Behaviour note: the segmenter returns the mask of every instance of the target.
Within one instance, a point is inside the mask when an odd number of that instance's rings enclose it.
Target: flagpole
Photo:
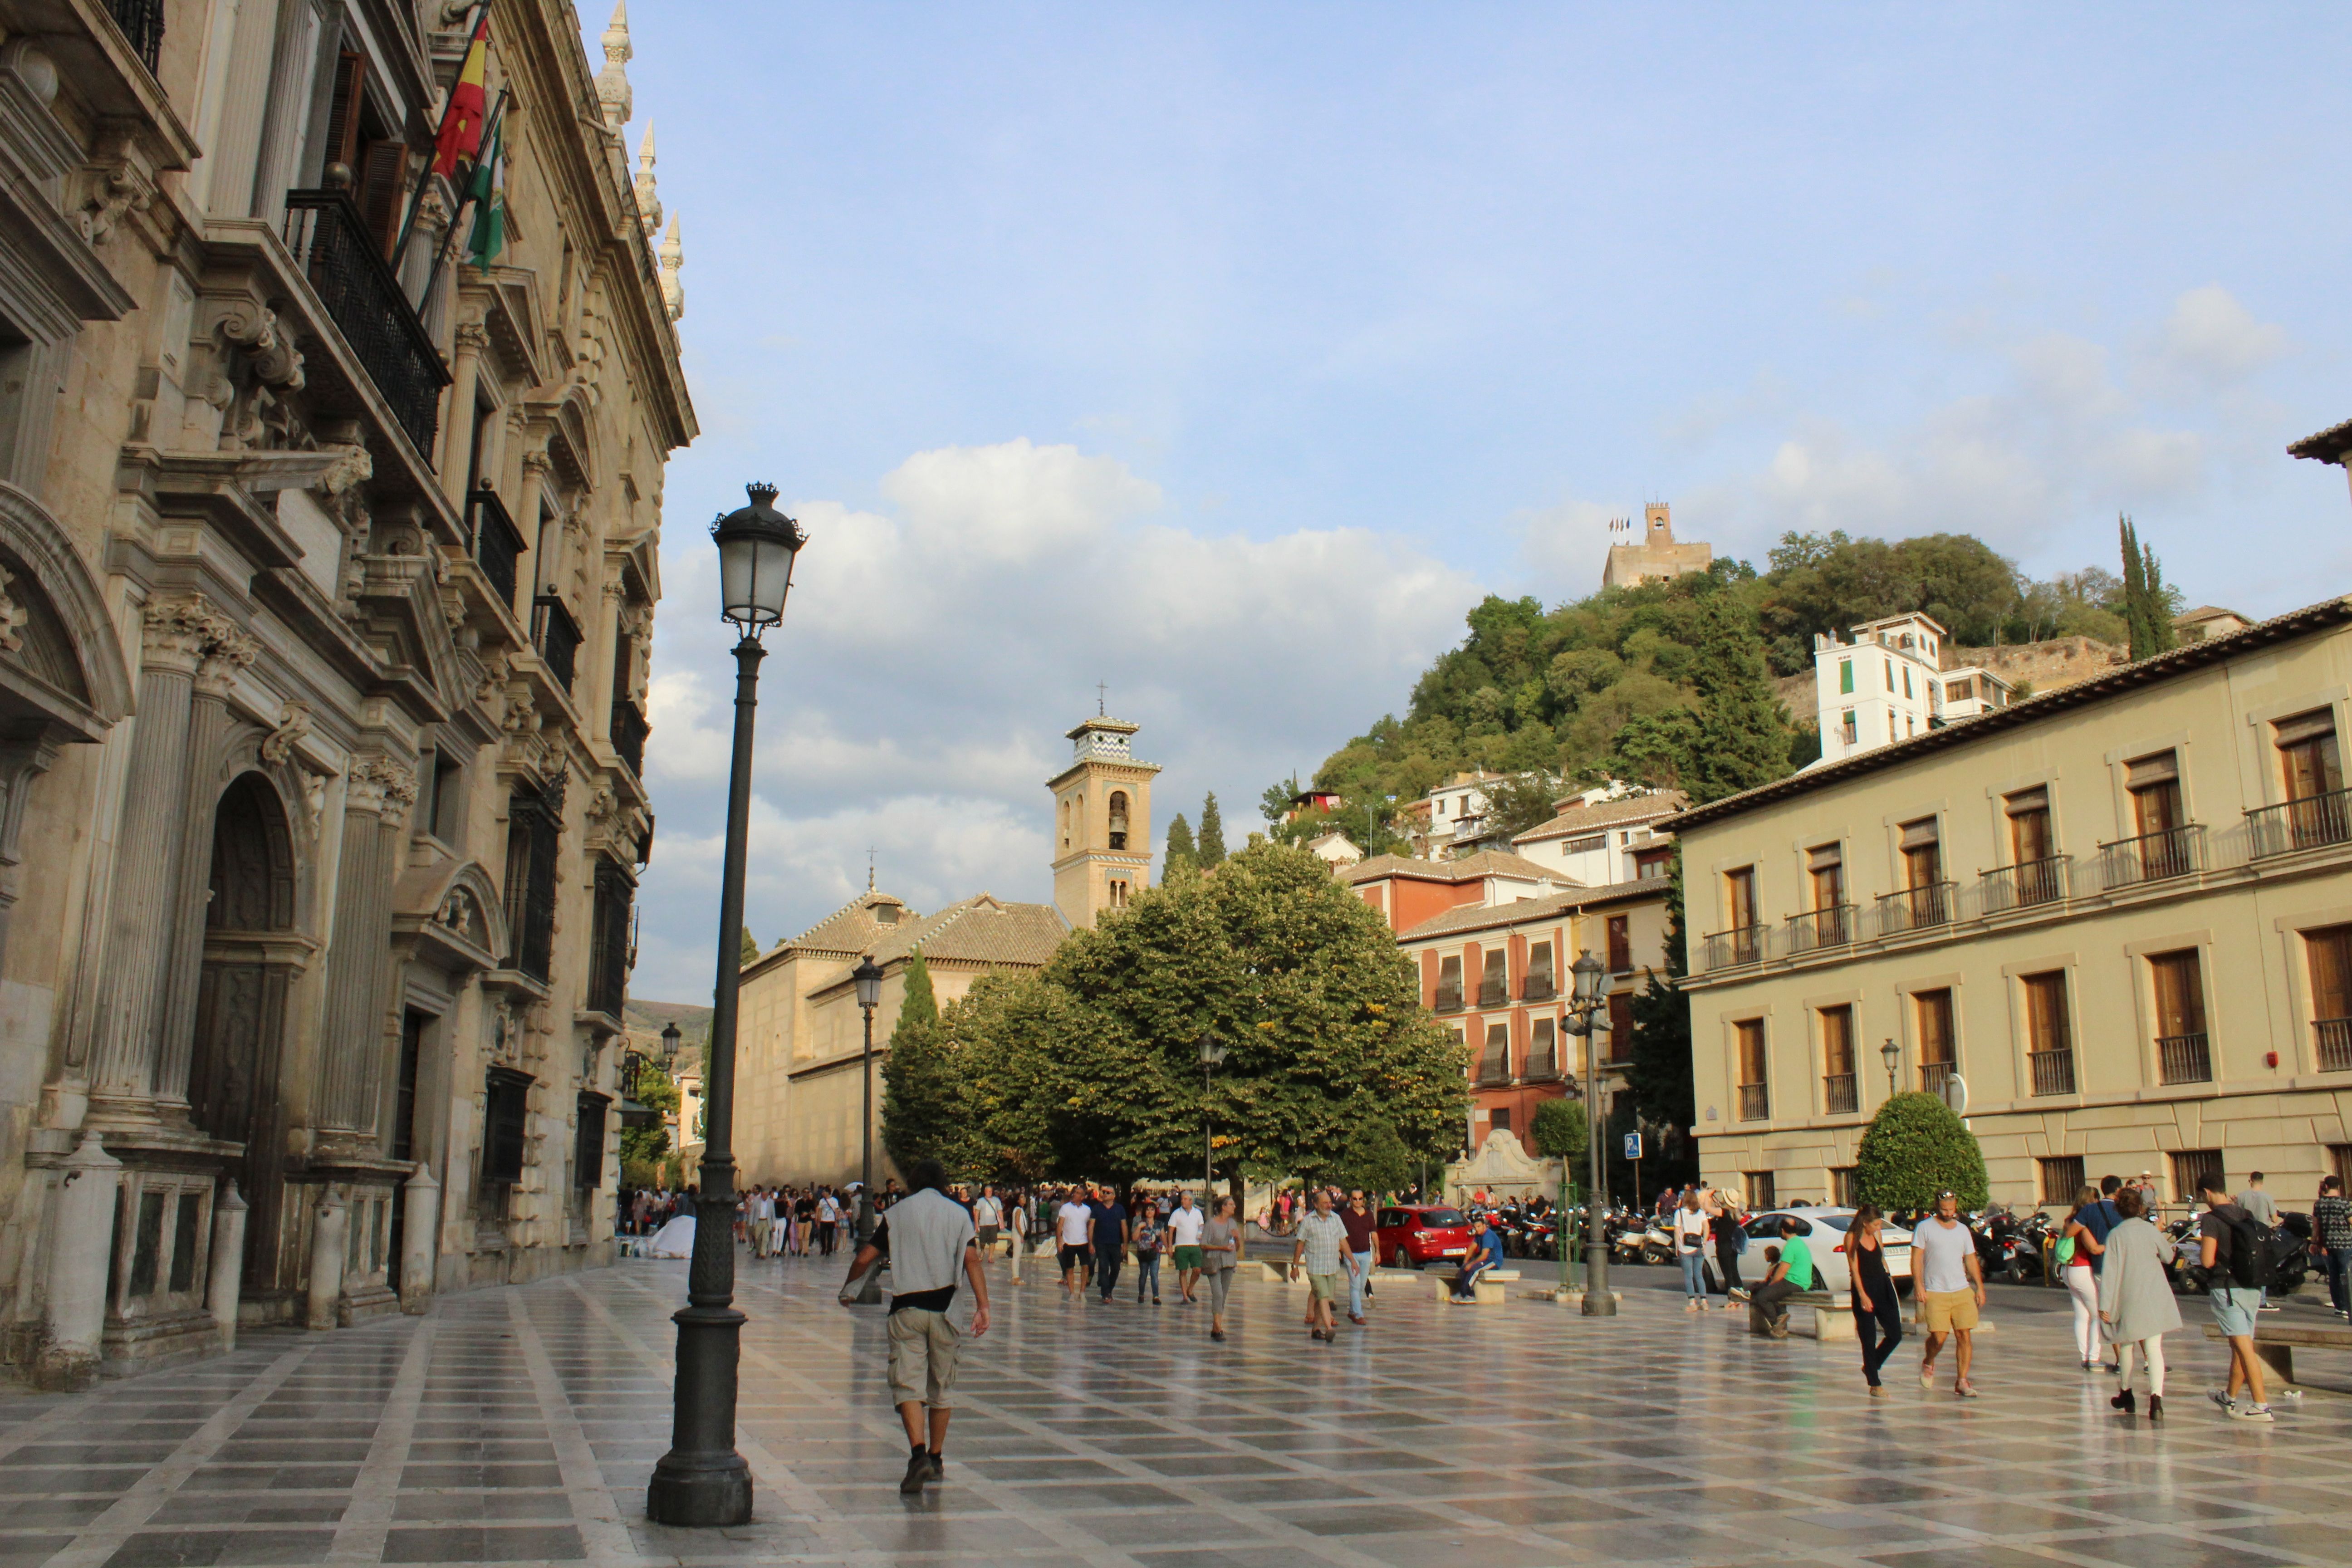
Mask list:
[[[445,103],[443,123],[436,128],[436,156],[425,160],[411,195],[392,257],[391,265],[396,275],[415,229],[425,193],[433,175],[433,170],[437,159],[440,135],[446,126],[447,116],[454,105],[457,86],[453,82],[449,102]],[[478,0],[465,25],[467,55],[485,17],[490,0]],[[462,78],[465,56],[461,56],[460,73]],[[425,295],[429,297],[429,282]]]
[[[450,223],[436,251],[433,266],[429,272],[418,307],[421,311],[427,303],[444,265],[459,222],[471,202],[461,197],[453,214]],[[502,88],[491,113],[486,119],[479,146],[491,146],[498,132],[508,98],[508,90]],[[480,166],[478,157],[467,166],[467,178],[460,189],[469,189]]]

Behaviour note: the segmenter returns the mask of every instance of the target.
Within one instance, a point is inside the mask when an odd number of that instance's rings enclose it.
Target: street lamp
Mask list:
[[[1893,1098],[1896,1090],[1896,1084],[1900,1058],[1900,1049],[1893,1037],[1885,1037],[1881,1052],[1889,1080],[1889,1099]]]
[[[753,1510],[749,1467],[734,1447],[740,1329],[745,1316],[731,1306],[734,1268],[735,1163],[731,1149],[731,1114],[758,666],[765,654],[761,639],[782,618],[796,557],[807,539],[795,521],[774,509],[774,486],[747,485],[749,504],[714,522],[711,531],[719,557],[723,617],[741,633],[734,650],[738,671],[713,1014],[705,1069],[705,1136],[688,1286],[689,1304],[673,1316],[678,1327],[671,1447],[657,1463],[647,1489],[647,1518],[673,1526],[726,1527],[748,1523]],[[677,1031],[674,1023],[664,1031],[664,1052],[672,1061]]]
[[[874,1211],[871,1199],[873,1163],[873,1016],[878,1003],[884,971],[868,954],[851,972],[856,1000],[864,1017],[863,1079],[863,1131],[860,1197],[856,1224],[860,1246],[871,1236],[874,1226]],[[868,1279],[878,1279],[878,1270],[869,1270]]]
[[[1196,1037],[1196,1054],[1203,1069],[1204,1208],[1213,1204],[1214,1185],[1213,1131],[1210,1124],[1210,1111],[1207,1100],[1213,1069],[1225,1059],[1229,1047],[1204,1031]]]
[[[682,1031],[674,1019],[661,1030],[661,1058],[665,1074],[673,1071],[679,1053],[682,1037]]]
[[[1609,1288],[1607,1247],[1601,1222],[1602,1172],[1601,1097],[1598,1091],[1596,1033],[1607,1031],[1597,1016],[1605,1008],[1601,994],[1606,967],[1585,949],[1570,967],[1574,984],[1563,1028],[1585,1040],[1585,1096],[1588,1110],[1590,1180],[1587,1201],[1586,1284],[1581,1310],[1585,1316],[1616,1316],[1616,1304]]]

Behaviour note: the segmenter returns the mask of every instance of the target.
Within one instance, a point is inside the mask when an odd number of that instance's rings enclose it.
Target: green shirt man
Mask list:
[[[1815,1269],[1811,1258],[1808,1242],[1801,1237],[1793,1235],[1783,1238],[1781,1245],[1781,1260],[1785,1267],[1785,1279],[1802,1291],[1813,1289],[1815,1282]]]

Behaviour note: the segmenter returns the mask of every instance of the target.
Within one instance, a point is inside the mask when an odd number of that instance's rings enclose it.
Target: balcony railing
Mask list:
[[[1986,914],[1992,914],[2058,901],[2067,897],[2071,857],[2063,855],[1998,868],[1981,873]]]
[[[649,731],[648,721],[632,701],[616,698],[612,708],[610,731],[612,742],[616,752],[633,773],[642,778],[644,752]]]
[[[1763,1083],[1738,1085],[1739,1120],[1744,1121],[1768,1120],[1769,1115],[1768,1085]]]
[[[571,692],[574,682],[576,655],[583,639],[580,627],[559,595],[541,593],[533,601],[532,639],[544,663],[567,692]]]
[[[2191,824],[2170,829],[2102,845],[2102,879],[2106,889],[2115,889],[2190,875],[2204,868],[2204,826]]]
[[[1531,1049],[1528,1058],[1525,1076],[1529,1081],[1550,1081],[1559,1079],[1561,1076],[1556,1051],[1552,1047],[1538,1047]]]
[[[1507,1087],[1510,1081],[1507,1048],[1500,1050],[1490,1049],[1482,1056],[1477,1082],[1480,1088]]]
[[[2315,1026],[2318,1071],[2352,1071],[2352,1018],[2316,1019]]]
[[[1938,881],[1880,896],[1876,901],[1881,935],[1892,935],[1948,925],[1953,919],[1956,886],[1948,881]]]
[[[1760,962],[1765,951],[1765,928],[1759,925],[1748,925],[1708,935],[1705,939],[1706,966],[1710,971]]]
[[[1507,983],[1500,977],[1482,979],[1478,994],[1478,1004],[1483,1009],[1505,1005],[1508,1000]]]
[[[152,75],[157,71],[164,29],[164,0],[109,0],[108,10]]]
[[[1787,918],[1789,950],[1791,954],[1851,944],[1855,936],[1854,905],[1839,904]]]
[[[1521,1000],[1528,1002],[1541,1002],[1552,1000],[1557,994],[1552,976],[1549,972],[1537,972],[1528,975],[1523,983]]]
[[[2028,1053],[2032,1093],[2036,1096],[2064,1095],[2075,1092],[2076,1085],[2074,1054],[2070,1049]]]
[[[2253,857],[2260,858],[2352,841],[2352,791],[2340,791],[2293,800],[2281,805],[2247,811]]]
[[[343,337],[419,453],[430,460],[437,421],[439,393],[451,378],[425,329],[383,255],[383,247],[344,192],[318,188],[288,192],[285,240],[297,264],[310,280]]]
[[[1441,984],[1436,989],[1433,1008],[1435,1012],[1454,1012],[1462,1010],[1464,1005],[1462,993],[1458,984],[1450,986]]]
[[[467,494],[466,521],[469,553],[510,612],[513,608],[518,581],[518,564],[527,544],[496,492],[487,482]]]
[[[1940,1097],[1943,1093],[1947,1084],[1956,1070],[1956,1064],[1950,1060],[1922,1062],[1919,1068],[1921,1091]]]
[[[2160,1083],[2167,1084],[2211,1081],[2212,1075],[2208,1035],[2202,1031],[2158,1038],[2157,1042],[2159,1058]]]
[[[1854,1113],[1858,1109],[1857,1077],[1852,1073],[1825,1075],[1822,1080],[1824,1114],[1835,1115]]]

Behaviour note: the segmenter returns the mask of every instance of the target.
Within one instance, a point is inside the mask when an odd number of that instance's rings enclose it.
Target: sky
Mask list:
[[[2345,471],[2284,456],[2288,442],[2352,416],[2352,309],[2339,150],[2352,142],[2352,10],[2318,6],[1629,7],[1401,4],[859,5],[634,0],[631,153],[655,127],[660,196],[684,243],[682,347],[701,436],[668,464],[647,770],[658,820],[634,994],[707,1002],[712,979],[733,673],[706,524],[764,479],[811,535],[761,677],[747,919],[763,946],[807,928],[876,879],[925,911],[975,893],[1050,900],[1048,780],[1103,686],[1158,776],[1153,836],[1214,790],[1237,845],[1261,793],[1407,703],[1412,681],[1487,592],[1569,601],[1597,589],[1612,519],[1669,501],[1678,536],[1759,563],[1784,530],[1976,533],[2035,575],[2116,563],[2116,516],[2127,511],[2189,598],[2263,616],[2352,588]],[[582,15],[593,64],[608,12],[593,0]]]

